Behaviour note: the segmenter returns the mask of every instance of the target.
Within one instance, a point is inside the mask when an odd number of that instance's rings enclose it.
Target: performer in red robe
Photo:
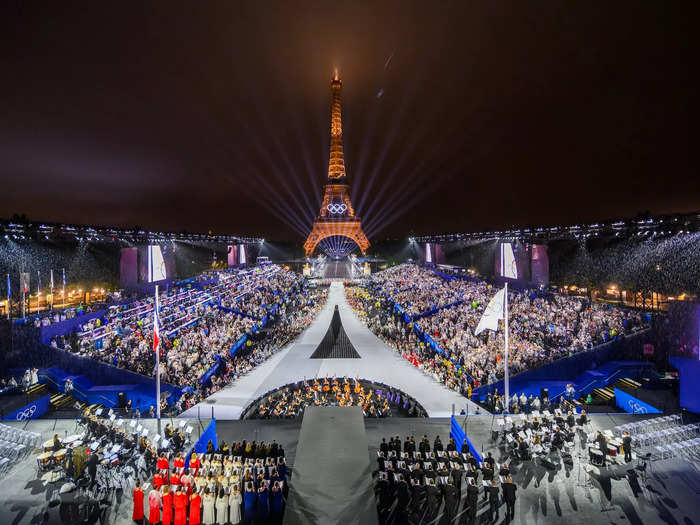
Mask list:
[[[190,498],[189,521],[189,525],[200,525],[201,521],[201,496],[197,493],[193,493]]]
[[[192,453],[190,460],[189,466],[191,473],[194,477],[197,477],[199,469],[201,468],[201,461],[198,457],[196,453]]]
[[[169,461],[165,455],[165,453],[161,453],[161,456],[158,458],[157,463],[157,469],[160,470],[169,470]]]
[[[179,469],[184,468],[185,464],[185,460],[179,452],[178,455],[174,460],[174,468]]]
[[[179,486],[180,484],[180,476],[174,468],[170,476],[170,485],[175,486]]]
[[[178,486],[175,493],[173,497],[174,507],[174,521],[173,525],[186,525],[187,513],[187,508],[188,498],[186,493],[182,491],[180,486]]]
[[[148,500],[149,506],[149,523],[152,525],[157,524],[160,520],[160,508],[162,500],[161,493],[156,489],[154,488],[150,491]]]
[[[159,490],[165,483],[165,482],[163,475],[158,472],[157,471],[153,478],[153,487],[157,490]]]
[[[194,477],[190,474],[189,469],[185,469],[182,474],[180,478],[180,482],[183,489],[186,493],[188,497],[192,494],[192,486],[194,482]]]
[[[171,525],[173,514],[173,510],[172,503],[173,505],[172,493],[169,492],[169,486],[164,484],[163,490],[163,494],[162,498],[163,508],[162,525]]]
[[[132,518],[135,522],[139,523],[143,523],[144,515],[144,494],[140,486],[140,481],[136,481],[136,485],[133,491],[133,509]]]

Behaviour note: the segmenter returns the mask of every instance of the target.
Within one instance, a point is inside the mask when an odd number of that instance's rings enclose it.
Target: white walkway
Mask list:
[[[476,405],[459,394],[441,385],[402,358],[380,340],[361,322],[345,299],[343,283],[334,282],[331,286],[327,303],[311,326],[286,348],[277,353],[246,376],[241,378],[184,413],[179,417],[194,417],[226,419],[238,419],[246,407],[264,394],[287,384],[311,377],[347,376],[379,382],[395,387],[416,399],[428,413],[429,417],[450,417],[454,403],[456,414],[469,403],[469,414],[475,413]],[[343,327],[362,359],[309,359],[327,331],[336,303],[338,305]]]

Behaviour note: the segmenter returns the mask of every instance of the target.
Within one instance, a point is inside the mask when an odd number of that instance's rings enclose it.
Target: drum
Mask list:
[[[615,446],[609,445],[608,446],[608,455],[612,457],[615,457],[617,454],[617,449]]]
[[[589,448],[589,453],[591,462],[594,464],[602,464],[604,460],[604,456],[602,452],[600,450],[592,448]]]
[[[58,462],[60,462],[65,459],[67,453],[67,449],[63,448],[53,453],[53,458]]]
[[[37,458],[39,465],[43,468],[48,468],[50,465],[53,458],[53,456],[52,452],[45,452],[43,453],[38,455]]]
[[[45,441],[43,444],[43,450],[46,452],[50,451],[53,449],[53,445],[54,445],[53,439],[52,439]]]

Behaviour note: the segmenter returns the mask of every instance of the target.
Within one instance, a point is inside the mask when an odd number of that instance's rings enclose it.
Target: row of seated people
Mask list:
[[[380,521],[384,521],[394,506],[400,522],[410,514],[424,516],[427,522],[437,519],[439,510],[444,502],[444,511],[450,524],[458,513],[463,485],[467,487],[467,498],[464,509],[472,523],[476,517],[478,493],[483,489],[483,497],[491,502],[489,512],[498,514],[499,489],[502,485],[505,498],[515,497],[515,485],[510,478],[510,469],[507,463],[498,464],[489,452],[483,463],[473,456],[466,441],[461,446],[461,452],[456,450],[456,443],[451,439],[444,451],[438,437],[432,451],[428,450],[430,446],[425,435],[420,441],[417,451],[414,437],[408,437],[402,449],[400,438],[396,437],[389,442],[383,441],[377,454],[378,470],[377,492]]]
[[[553,416],[547,410],[532,416],[507,417],[497,420],[497,429],[493,431],[493,437],[497,438],[501,433],[501,443],[513,454],[523,460],[528,460],[540,455],[548,455],[554,450],[570,450],[573,446],[576,432],[588,423],[588,416],[584,410],[577,418],[572,411],[564,413],[556,408]]]
[[[237,524],[243,520],[249,522],[253,520],[265,521],[268,517],[282,517],[286,488],[287,469],[283,451],[278,449],[275,456],[263,458],[245,458],[228,454],[206,454],[201,457],[193,452],[188,463],[182,454],[177,454],[171,461],[165,453],[158,458],[156,472],[153,476],[147,502],[149,523],[184,525],[188,515],[190,525],[202,523],[209,525]],[[144,493],[140,486],[134,490],[134,503],[133,520],[144,519]]]

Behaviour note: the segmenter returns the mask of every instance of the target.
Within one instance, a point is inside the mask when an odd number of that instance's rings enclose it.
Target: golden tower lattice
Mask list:
[[[328,181],[325,186],[323,200],[320,211],[304,244],[306,256],[311,257],[319,243],[324,239],[337,236],[351,239],[360,249],[364,255],[370,244],[362,228],[360,217],[356,217],[350,198],[350,188],[346,178],[342,137],[341,102],[342,83],[336,72],[331,83],[332,100],[331,111],[331,137],[328,174]]]

